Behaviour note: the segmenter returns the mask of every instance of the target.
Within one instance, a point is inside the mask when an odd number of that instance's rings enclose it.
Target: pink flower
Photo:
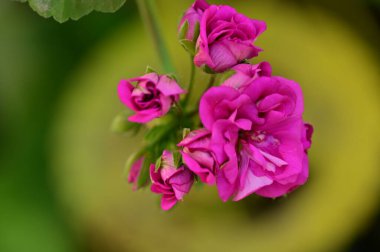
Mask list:
[[[267,62],[262,62],[262,63],[254,65],[248,64],[240,64],[235,66],[230,70],[234,72],[234,74],[225,80],[221,85],[224,86],[229,86],[241,91],[245,89],[248,85],[250,85],[252,81],[260,77],[265,76],[270,77],[272,72],[271,65]]]
[[[286,194],[306,182],[308,175],[308,162],[306,151],[310,146],[311,142],[312,126],[304,124],[302,120],[303,106],[302,92],[298,84],[292,81],[279,77],[261,77],[252,81],[244,90],[240,91],[228,86],[213,87],[203,95],[200,105],[200,116],[204,127],[212,132],[210,147],[214,153],[221,169],[217,173],[216,181],[221,198],[225,201],[233,195],[235,200],[239,200],[253,193],[266,197],[276,197]]]
[[[194,37],[195,29],[196,25],[200,23],[203,13],[209,6],[209,4],[204,0],[196,0],[193,4],[184,14],[180,22],[178,30],[181,30],[182,27],[185,23],[187,21],[189,26],[184,38],[182,38],[190,41],[194,41],[198,38]]]
[[[174,102],[178,101],[179,95],[185,92],[177,83],[175,80],[165,75],[159,75],[155,73],[150,73],[143,76],[126,80],[121,80],[118,87],[118,94],[121,101],[129,108],[135,112],[135,114],[129,117],[129,121],[140,123],[146,123],[167,113]],[[137,82],[135,86],[132,85],[133,82]]]
[[[161,208],[164,210],[168,210],[172,208],[178,201],[183,199],[183,196],[189,192],[192,186],[194,179],[193,175],[190,170],[183,166],[179,167],[180,168],[175,167],[173,155],[171,152],[165,150],[162,155],[162,164],[160,168],[155,172],[155,165],[150,165],[150,175],[152,183],[151,187],[151,191],[158,194],[162,194],[161,203]]]
[[[215,179],[216,163],[214,159],[214,156],[210,149],[210,138],[211,134],[209,130],[205,129],[199,129],[189,133],[177,146],[184,147],[181,153],[184,162],[191,171],[200,177],[200,180],[204,183],[211,185],[215,184]]]
[[[261,49],[253,45],[259,35],[266,30],[266,25],[263,21],[253,20],[237,12],[232,7],[212,5],[204,11],[201,21],[200,28],[200,35],[197,42],[197,52],[194,59],[194,63],[199,67],[206,66],[216,72],[222,72],[243,61],[257,56]]]
[[[132,164],[130,171],[129,170],[128,183],[134,184],[133,185],[132,189],[135,190],[137,190],[137,185],[138,179],[140,175],[141,170],[144,159],[145,158],[141,158],[137,160]]]

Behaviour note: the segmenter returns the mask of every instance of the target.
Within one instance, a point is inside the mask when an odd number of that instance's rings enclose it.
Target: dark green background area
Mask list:
[[[63,219],[64,215],[54,193],[53,186],[49,180],[49,168],[47,158],[46,143],[51,124],[54,119],[57,102],[68,87],[65,83],[68,77],[91,48],[122,24],[137,17],[135,5],[131,2],[114,14],[101,14],[95,12],[76,22],[72,21],[60,24],[51,19],[44,19],[32,11],[27,5],[13,2],[0,1],[0,142],[0,252],[45,251],[86,251],[86,244],[72,236],[70,230]]]
[[[71,74],[88,54],[99,42],[126,23],[139,17],[134,1],[128,1],[125,6],[113,14],[102,14],[94,12],[78,21],[70,21],[60,24],[51,19],[45,19],[37,15],[25,4],[1,0],[0,5],[0,209],[0,252],[110,251],[106,243],[96,247],[91,242],[91,237],[77,237],[65,218],[66,214],[61,206],[50,177],[50,172],[47,141],[55,118],[57,106],[64,93],[70,88],[67,84]],[[379,52],[380,16],[380,1],[330,1],[294,0],[288,2],[293,2],[305,8],[310,8],[316,5],[325,9],[351,25],[363,38],[378,56]],[[357,238],[353,240],[348,251],[374,251],[380,248],[380,211],[378,216],[366,230],[358,233]]]

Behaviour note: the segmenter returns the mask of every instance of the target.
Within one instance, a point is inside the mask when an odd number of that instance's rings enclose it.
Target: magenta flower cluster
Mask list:
[[[134,113],[129,116],[128,121],[146,126],[146,147],[132,159],[128,180],[137,189],[151,182],[151,191],[162,195],[161,206],[164,210],[170,209],[188,193],[195,182],[215,186],[222,201],[231,200],[238,201],[252,194],[264,197],[274,198],[287,194],[306,182],[309,174],[307,152],[311,145],[313,127],[303,121],[304,102],[300,86],[295,82],[272,74],[271,64],[264,62],[254,65],[246,62],[262,50],[253,43],[266,29],[266,25],[263,21],[253,20],[239,13],[230,6],[210,5],[205,0],[196,0],[192,6],[186,11],[179,25],[179,37],[181,43],[188,51],[193,58],[193,63],[212,75],[212,79],[221,75],[218,82],[207,88],[196,104],[188,104],[186,95],[190,95],[191,89],[184,91],[172,75],[162,75],[151,72],[140,77],[121,81],[118,88],[119,99]]]

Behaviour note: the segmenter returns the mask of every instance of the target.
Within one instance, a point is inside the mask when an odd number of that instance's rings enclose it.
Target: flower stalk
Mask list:
[[[190,63],[191,67],[190,74],[189,83],[187,93],[185,99],[183,103],[185,109],[189,101],[193,87],[195,76],[195,66],[193,62],[193,58],[194,57],[190,56]]]

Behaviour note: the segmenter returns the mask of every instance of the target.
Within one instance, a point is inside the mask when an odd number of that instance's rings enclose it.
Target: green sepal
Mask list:
[[[143,152],[141,151],[137,152],[135,152],[130,155],[127,160],[124,167],[124,175],[126,178],[129,174],[131,168],[134,163],[143,156]]]
[[[149,179],[150,165],[155,161],[151,159],[153,158],[152,157],[151,153],[147,153],[144,158],[144,160],[141,169],[138,179],[137,184],[137,188],[145,187],[144,186],[148,184]]]
[[[183,39],[179,41],[180,43],[186,51],[188,51],[193,57],[195,54],[195,42],[189,40]]]
[[[155,170],[156,172],[160,169],[162,160],[162,158],[160,155],[159,159],[158,157],[155,163]]]
[[[113,119],[111,126],[111,131],[117,133],[124,133],[133,131],[133,134],[137,134],[140,129],[142,125],[137,123],[131,122],[128,119],[128,117],[132,114],[128,111],[124,111],[120,113]]]
[[[182,132],[182,139],[186,138],[187,136],[190,132],[191,131],[190,128],[184,128]]]
[[[211,68],[206,65],[204,66],[203,67],[203,71],[209,74],[215,74],[216,72],[211,69]]]
[[[174,151],[172,152],[173,156],[174,165],[177,169],[179,167],[182,162],[182,156],[180,152],[178,151]]]
[[[145,73],[147,74],[152,73],[158,73],[154,68],[149,65],[146,67]]]
[[[175,81],[178,82],[177,76],[173,73],[168,73],[170,74],[166,74],[166,76]]]
[[[193,41],[196,45],[196,43],[200,34],[200,23],[198,22],[197,21],[194,27],[194,30]]]
[[[189,23],[187,19],[181,27],[179,31],[178,37],[180,41],[181,40],[186,39],[186,35],[189,29]]]

